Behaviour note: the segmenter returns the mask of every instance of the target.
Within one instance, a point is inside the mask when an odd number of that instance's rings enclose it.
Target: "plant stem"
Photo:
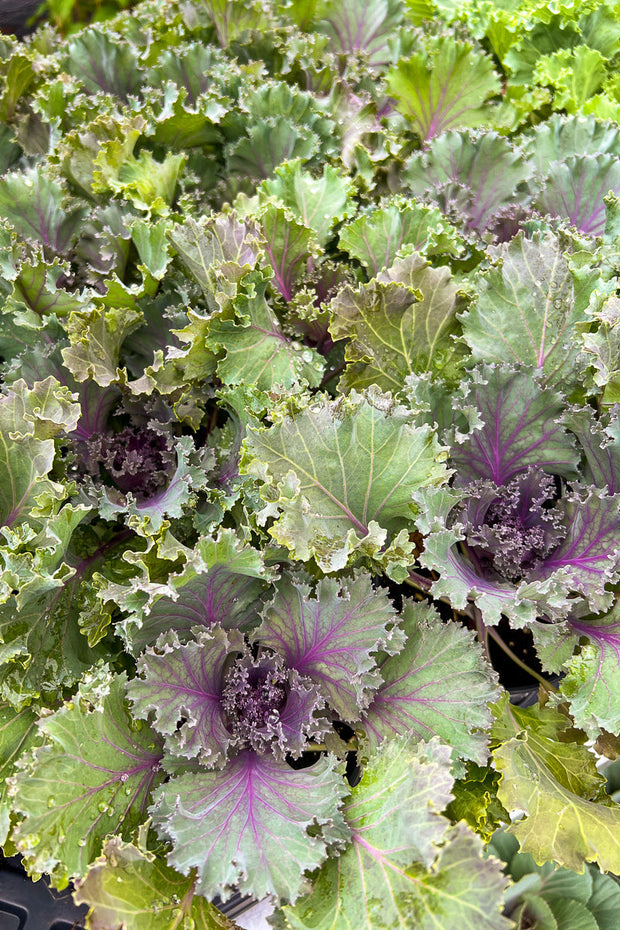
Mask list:
[[[405,583],[421,590],[425,593],[428,593],[432,585],[432,581],[426,578],[412,570],[409,570],[408,578],[405,578]]]
[[[327,383],[339,374],[344,370],[346,366],[346,362],[342,362],[344,363],[339,364],[336,368],[325,374],[319,386],[319,389],[322,389]]]
[[[556,690],[553,685],[537,672],[530,667],[515,654],[505,642],[494,628],[488,628],[487,633],[496,643],[511,659],[517,665],[540,683],[546,691]]]
[[[490,632],[487,628],[483,620],[481,611],[475,604],[471,604],[471,616],[474,622],[479,642],[480,642],[486,658],[490,664],[490,655],[488,643],[488,633]]]

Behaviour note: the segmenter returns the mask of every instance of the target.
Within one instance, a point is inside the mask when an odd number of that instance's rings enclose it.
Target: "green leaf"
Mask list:
[[[123,930],[234,930],[235,925],[204,897],[195,893],[193,876],[186,877],[165,865],[164,861],[114,837],[105,842],[101,856],[89,868],[85,877],[77,882],[73,896],[76,904],[87,904],[90,908],[88,919],[90,927],[101,929],[123,926]]]
[[[586,731],[592,739],[597,737],[603,729],[616,734],[620,728],[620,664],[618,660],[620,648],[620,606],[616,603],[609,613],[596,617],[571,621],[571,629],[574,634],[588,637],[590,642],[581,644],[573,657],[564,663],[563,671],[566,675],[561,684],[562,701],[567,700],[576,726]]]
[[[408,602],[403,611],[403,631],[407,638],[404,647],[394,656],[384,658],[379,667],[383,682],[363,716],[361,723],[372,748],[386,738],[393,738],[397,734],[413,733],[420,741],[438,736],[452,747],[454,758],[468,758],[484,765],[487,759],[487,731],[493,718],[486,703],[498,699],[498,689],[494,676],[474,639],[473,634],[454,623],[445,625],[433,608],[424,603]]]
[[[183,570],[169,577],[166,585],[156,582],[150,582],[141,576],[128,587],[110,585],[105,595],[131,613],[121,626],[130,650],[136,655],[149,645],[153,645],[160,634],[173,629],[182,641],[190,640],[194,628],[208,628],[216,622],[227,628],[246,628],[257,623],[262,602],[261,595],[274,571],[265,567],[262,553],[252,547],[243,545],[231,529],[220,529],[216,538],[201,538],[188,558]]]
[[[403,19],[401,3],[396,0],[323,0],[316,7],[314,30],[329,36],[332,51],[346,60],[354,59],[362,53],[364,59],[372,69],[379,68],[392,60],[391,38],[398,35],[398,29]]]
[[[43,258],[32,256],[29,260],[23,263],[15,280],[13,292],[4,308],[4,312],[19,310],[24,306],[42,317],[52,313],[59,318],[67,317],[71,312],[83,308],[85,304],[84,296],[69,292],[62,287],[62,277],[71,273],[68,263],[60,263],[57,258],[50,264]]]
[[[345,359],[351,363],[338,384],[343,393],[353,388],[360,390],[373,384],[396,395],[402,391],[405,379],[409,374],[442,369],[455,351],[452,335],[460,329],[456,319],[457,288],[445,267],[434,269],[415,253],[396,262],[391,269],[355,290],[349,286],[344,287],[330,303],[332,318],[330,330],[334,339],[350,338],[345,349]]]
[[[212,301],[212,309],[219,307],[225,311],[230,308],[243,280],[255,267],[262,250],[258,231],[252,223],[241,221],[233,214],[216,216],[199,223],[188,217],[181,226],[173,227],[169,235],[183,265],[201,287],[206,297]]]
[[[62,696],[63,689],[72,685],[96,660],[109,656],[109,645],[95,645],[100,639],[97,629],[110,623],[110,612],[103,610],[97,595],[97,586],[92,576],[106,550],[107,542],[102,544],[100,551],[81,559],[76,555],[80,544],[71,539],[77,524],[84,519],[85,508],[73,508],[67,505],[51,520],[58,539],[42,538],[41,547],[44,551],[31,562],[33,573],[38,568],[38,574],[32,579],[25,577],[18,596],[9,598],[2,611],[0,622],[0,657],[4,661],[0,668],[0,690],[17,707],[45,695],[48,699],[57,700]],[[7,559],[7,576],[22,567]]]
[[[339,248],[362,263],[370,277],[391,266],[402,248],[410,247],[425,255],[433,255],[444,252],[456,255],[462,250],[462,241],[456,229],[450,226],[437,208],[399,197],[391,197],[382,205],[362,214],[342,228],[339,238]]]
[[[366,552],[374,558],[386,560],[390,552],[380,553],[388,534],[392,537],[414,525],[413,491],[421,487],[444,483],[446,476],[442,452],[430,428],[410,426],[411,414],[403,407],[396,406],[390,397],[372,389],[362,395],[352,392],[350,396],[333,401],[322,399],[297,415],[289,416],[269,429],[249,429],[240,465],[241,471],[258,476],[263,483],[262,495],[267,505],[258,519],[276,518],[268,530],[278,543],[288,547],[293,557],[304,561],[313,557],[324,572],[336,571]],[[399,545],[404,545],[403,558],[408,544],[398,535]]]
[[[588,907],[596,919],[599,930],[615,930],[620,912],[620,888],[612,876],[603,874],[596,868],[590,866],[593,887],[591,896],[588,902]]]
[[[278,289],[286,301],[290,301],[293,296],[297,280],[307,269],[309,263],[317,253],[317,240],[312,230],[302,223],[297,222],[290,210],[268,202],[261,210],[259,221],[264,240],[264,248],[268,261],[273,269],[274,279]]]
[[[579,46],[573,49],[561,49],[541,59],[536,66],[533,77],[535,82],[542,85],[551,85],[554,90],[553,104],[556,109],[563,109],[570,113],[575,113],[581,110],[583,104],[598,91],[607,74],[605,58],[595,49],[584,46]]]
[[[508,705],[507,698],[498,705],[492,735],[501,744],[494,751],[495,766],[503,776],[497,796],[508,811],[523,811],[522,817],[507,828],[519,841],[522,851],[530,853],[539,865],[549,859],[576,871],[582,870],[585,862],[596,861],[603,870],[617,872],[620,867],[620,805],[613,803],[604,793],[604,779],[597,771],[595,758],[586,747],[560,739],[570,720],[551,708],[521,709]]]
[[[218,40],[222,48],[227,48],[231,42],[237,39],[247,30],[262,30],[271,28],[265,5],[254,0],[205,0],[204,6],[215,27]]]
[[[38,730],[36,726],[37,714],[28,707],[18,711],[6,703],[0,703],[0,846],[4,846],[10,829],[11,814],[13,805],[8,792],[8,778],[14,774],[19,758],[30,750],[37,742]]]
[[[46,177],[42,170],[36,168],[28,172],[8,174],[0,180],[0,215],[8,219],[19,235],[27,239],[34,238],[57,252],[64,252],[71,246],[77,237],[80,225],[88,212],[88,206],[68,206],[64,191],[58,183]]]
[[[20,42],[13,54],[2,64],[3,80],[3,88],[0,94],[0,120],[4,123],[10,123],[14,120],[19,102],[37,79],[37,69],[32,51],[25,49]]]
[[[29,388],[21,378],[14,383],[8,393],[0,396],[0,526],[10,526],[34,519],[38,503],[60,499],[66,495],[62,486],[46,478],[54,459],[55,449],[52,437],[64,430],[70,431],[76,427],[80,414],[80,408],[66,387],[61,387],[54,377],[50,377]]]
[[[123,99],[138,90],[140,85],[140,76],[137,64],[137,49],[117,34],[109,35],[100,28],[91,27],[72,39],[67,46],[66,70],[80,80],[89,94],[96,94],[102,90]]]
[[[351,181],[342,175],[333,166],[323,165],[323,176],[316,177],[303,167],[301,159],[282,164],[275,169],[274,177],[263,182],[257,190],[259,204],[270,198],[277,200],[299,220],[304,226],[313,231],[319,244],[324,246],[332,234],[333,226],[349,217],[354,211],[353,197],[354,189]]]
[[[465,773],[462,778],[456,780],[452,789],[454,797],[445,810],[445,814],[454,822],[465,820],[472,830],[487,842],[500,826],[509,822],[509,815],[497,798],[497,791],[500,779],[498,774],[489,765],[482,767],[473,762],[467,762],[465,768]]]
[[[336,858],[331,858],[314,878],[314,890],[294,907],[283,907],[283,916],[276,926],[300,930],[374,930],[382,926],[404,930],[485,930],[509,930],[510,922],[499,915],[506,881],[496,860],[483,858],[482,842],[461,823],[453,829],[439,812],[450,798],[449,748],[436,741],[420,745],[413,740],[399,738],[387,741],[366,768],[360,784],[353,789],[343,814],[352,832],[352,844]]]
[[[186,161],[186,155],[167,152],[163,162],[158,161],[146,150],[141,150],[137,158],[130,153],[126,153],[123,159],[118,159],[116,151],[121,146],[125,149],[125,143],[110,142],[101,151],[93,163],[98,170],[94,174],[93,192],[99,193],[111,190],[125,198],[139,209],[156,216],[163,216],[169,213],[169,209],[174,197],[178,179]],[[109,162],[111,157],[114,165]]]
[[[123,368],[119,368],[120,349],[126,337],[140,326],[143,320],[142,312],[124,307],[114,308],[99,307],[72,313],[66,325],[71,345],[62,350],[63,362],[79,383],[91,379],[105,387],[116,382],[123,384],[127,382],[127,371]]]
[[[206,344],[213,352],[223,348],[226,354],[217,364],[217,374],[225,385],[243,384],[256,386],[259,390],[269,391],[278,384],[289,390],[294,384],[305,382],[314,387],[318,386],[324,367],[324,361],[314,349],[306,347],[284,335],[274,312],[265,299],[266,283],[257,284],[255,297],[238,298],[235,305],[239,320],[227,320],[215,315],[209,323]]]
[[[463,335],[475,358],[529,366],[542,371],[545,385],[561,385],[565,390],[579,379],[575,363],[580,349],[573,332],[575,324],[584,321],[588,293],[584,294],[582,287],[576,287],[565,256],[566,245],[552,233],[525,238],[521,232],[509,243],[496,249],[496,262],[478,278],[478,298],[469,311],[462,315]]]
[[[104,838],[112,832],[129,839],[136,828],[144,821],[152,787],[160,783],[163,777],[159,767],[161,752],[159,740],[147,725],[133,721],[127,709],[125,699],[125,676],[113,677],[103,669],[92,673],[82,685],[75,698],[42,722],[41,728],[47,739],[43,746],[35,750],[31,759],[23,761],[11,787],[15,809],[24,817],[14,830],[14,841],[24,857],[25,865],[31,873],[48,872],[56,888],[65,888],[70,877],[84,875],[90,862],[101,853]]]
[[[593,369],[593,379],[595,384],[602,392],[601,402],[606,406],[620,402],[620,298],[613,293],[604,298],[596,309],[593,324],[597,328],[588,332],[589,327],[582,326],[583,352],[588,363]]]
[[[295,900],[308,884],[303,873],[320,865],[328,854],[319,828],[327,823],[338,835],[344,828],[338,806],[347,788],[342,776],[333,771],[331,759],[324,757],[310,767],[296,771],[284,762],[277,761],[270,755],[244,750],[222,770],[187,772],[173,778],[160,790],[153,809],[154,824],[174,844],[168,862],[185,874],[197,869],[197,891],[209,896],[218,894],[225,900],[235,889],[258,897],[271,893],[286,900]]]
[[[387,72],[386,78],[391,96],[397,100],[397,109],[410,120],[423,141],[427,141],[447,130],[459,127],[488,125],[492,120],[492,110],[487,99],[500,93],[500,81],[494,71],[491,59],[480,49],[467,42],[460,41],[449,35],[427,38],[424,50],[413,54],[409,59],[401,59],[396,67]]]

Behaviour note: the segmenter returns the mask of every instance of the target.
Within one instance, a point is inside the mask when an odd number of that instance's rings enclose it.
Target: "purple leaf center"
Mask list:
[[[248,656],[239,657],[225,675],[222,693],[222,705],[225,712],[227,729],[257,751],[264,751],[274,738],[279,738],[281,731],[280,715],[286,705],[289,691],[287,670],[282,669],[277,658],[263,658],[255,660]]]
[[[565,535],[565,528],[558,524],[557,513],[552,506],[555,493],[555,479],[534,467],[494,490],[496,495],[492,497],[486,482],[482,496],[487,495],[488,505],[481,508],[479,500],[473,498],[465,507],[468,520],[467,542],[482,575],[496,575],[513,583],[521,581],[537,568],[561,542]]]
[[[123,428],[117,433],[108,433],[90,440],[89,445],[91,454],[105,470],[116,486],[123,492],[132,492],[138,501],[144,501],[154,497],[167,487],[175,464],[175,456],[169,449],[164,436],[150,428],[131,425]]]

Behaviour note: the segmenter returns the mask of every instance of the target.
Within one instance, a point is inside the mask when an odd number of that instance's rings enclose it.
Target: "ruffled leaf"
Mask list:
[[[270,24],[266,14],[265,7],[260,3],[243,0],[206,0],[205,5],[206,10],[215,28],[218,40],[222,48],[227,48],[229,44],[239,37],[247,30],[260,30],[269,28]]]
[[[370,276],[376,275],[385,268],[391,268],[400,250],[409,247],[424,255],[432,255],[443,252],[457,254],[462,247],[461,238],[456,229],[450,226],[437,208],[397,197],[391,197],[382,206],[371,209],[343,226],[339,238],[339,247],[362,264]]]
[[[610,418],[606,425],[596,419],[591,407],[570,407],[563,418],[563,422],[577,437],[585,457],[584,478],[586,483],[602,489],[607,489],[611,495],[620,492],[620,417],[616,416]]]
[[[426,40],[424,49],[405,59],[401,59],[396,67],[387,72],[386,78],[391,96],[396,99],[397,109],[411,121],[415,130],[424,142],[447,130],[459,127],[487,125],[492,119],[492,111],[488,99],[500,93],[500,82],[494,71],[491,59],[470,43],[457,40],[451,35],[431,37]]]
[[[173,630],[181,642],[188,641],[196,630],[207,630],[217,623],[227,629],[245,629],[258,623],[262,604],[261,595],[271,574],[266,568],[259,552],[251,547],[242,545],[232,531],[223,529],[215,539],[201,538],[184,570],[168,579],[167,585],[153,584],[148,594],[143,579],[138,582],[138,589],[122,591],[111,587],[108,595],[132,609],[132,613],[123,623],[123,630],[131,650],[136,654],[155,642],[160,634]],[[139,606],[134,603],[137,596],[141,599]]]
[[[287,546],[295,558],[305,560],[314,557],[324,572],[340,569],[366,551],[378,559],[389,557],[390,552],[378,553],[384,546],[387,534],[394,535],[413,525],[412,492],[420,487],[443,483],[446,476],[440,448],[430,429],[410,427],[410,414],[405,408],[395,406],[390,397],[371,390],[362,395],[352,392],[350,396],[333,401],[321,400],[295,416],[289,416],[269,429],[257,430],[249,429],[240,466],[242,471],[257,475],[264,484],[262,495],[267,504],[263,518],[276,517],[269,531],[276,541]],[[396,536],[404,559],[408,543]]]
[[[197,640],[181,646],[175,634],[166,634],[158,640],[155,648],[147,650],[139,659],[137,668],[138,676],[127,684],[127,693],[136,716],[147,720],[152,711],[154,728],[166,738],[166,749],[173,754],[187,758],[197,758],[210,766],[221,764],[236,741],[227,728],[222,703],[224,665],[228,655],[246,651],[243,636],[236,630],[227,632],[220,628],[215,628],[207,633],[199,634]]]
[[[186,877],[165,865],[163,861],[129,843],[124,843],[114,836],[105,843],[101,855],[89,868],[85,878],[78,881],[73,895],[75,903],[89,905],[89,926],[103,928],[122,925],[125,930],[142,930],[147,924],[150,930],[233,930],[235,925],[204,897],[195,893],[193,876]]]
[[[402,9],[398,0],[373,0],[369,3],[358,0],[323,0],[318,6],[313,27],[319,32],[329,36],[331,49],[335,54],[347,57],[356,57],[361,51],[371,68],[379,68],[390,60],[390,39],[397,29],[402,20]]]
[[[583,45],[573,49],[560,49],[550,55],[544,56],[537,64],[534,74],[535,83],[554,87],[554,106],[558,109],[564,109],[568,113],[575,113],[581,110],[586,101],[598,91],[607,74],[605,59],[597,49]]]
[[[427,150],[408,159],[402,176],[412,194],[417,197],[437,203],[441,210],[464,232],[506,241],[515,234],[528,206],[528,198],[523,191],[524,184],[531,174],[531,169],[522,152],[512,146],[508,140],[491,131],[467,134],[452,129],[433,140]]]
[[[455,351],[451,336],[459,328],[456,319],[457,288],[446,268],[434,269],[415,253],[399,261],[388,271],[355,290],[349,286],[342,288],[330,304],[332,319],[330,330],[335,340],[349,337],[345,349],[345,359],[351,363],[339,383],[339,390],[346,393],[353,387],[358,390],[373,384],[396,395],[402,390],[405,378],[413,372],[435,371],[442,368]]]
[[[14,774],[19,758],[24,755],[37,743],[38,731],[36,725],[37,715],[32,709],[28,708],[17,711],[7,703],[2,702],[0,708],[0,845],[5,845],[10,828],[12,804],[8,791],[8,778]]]
[[[5,576],[9,582],[18,584],[17,593],[9,598],[3,608],[0,620],[0,656],[4,663],[0,667],[0,689],[3,695],[18,707],[44,695],[50,700],[59,700],[65,688],[72,686],[97,660],[110,656],[109,644],[89,645],[83,629],[95,623],[110,623],[109,610],[103,611],[97,596],[98,586],[93,577],[105,558],[111,559],[111,554],[119,540],[104,537],[95,548],[83,541],[76,529],[88,511],[84,508],[65,505],[53,519],[53,533],[46,529],[27,547],[35,550],[35,557],[27,561],[25,553],[21,556],[30,571],[25,571],[18,555],[5,556]],[[16,550],[15,539],[10,539]]]
[[[138,328],[142,322],[142,314],[136,310],[130,310],[125,307],[117,309],[99,307],[89,311],[85,310],[71,314],[67,326],[71,345],[61,351],[64,363],[78,383],[90,379],[104,387],[117,382],[122,384],[127,382],[127,371],[119,367],[119,358],[121,347],[126,337]]]
[[[45,477],[52,467],[55,451],[53,438],[64,429],[75,429],[79,415],[79,406],[73,402],[72,395],[51,376],[29,389],[23,380],[15,381],[8,393],[0,396],[0,526],[10,526],[32,520],[38,502],[60,499],[65,496],[61,486]]]
[[[199,223],[188,217],[182,225],[171,230],[169,235],[181,261],[192,277],[196,280],[215,309],[218,305],[223,309],[229,308],[237,294],[243,280],[254,268],[261,252],[261,247],[258,232],[252,224],[238,220],[234,214],[218,216]]]
[[[136,827],[144,821],[152,788],[161,782],[160,762],[162,755],[159,740],[149,727],[135,724],[125,706],[125,676],[113,677],[100,670],[84,683],[75,699],[44,720],[41,727],[47,742],[30,759],[22,761],[21,769],[12,781],[13,806],[24,818],[14,830],[13,838],[30,872],[49,872],[56,887],[65,887],[70,877],[84,875],[90,862],[100,854],[105,836],[113,832],[129,839]]]
[[[116,35],[109,35],[102,28],[92,27],[71,40],[67,50],[67,71],[79,79],[89,94],[96,94],[102,90],[123,99],[138,90],[140,85],[136,48]]]
[[[585,319],[584,293],[575,284],[565,257],[566,245],[550,232],[543,236],[538,233],[527,239],[520,232],[511,242],[498,248],[494,265],[479,278],[478,297],[469,311],[462,315],[463,336],[472,350],[474,358],[527,366],[542,373],[544,384],[562,386],[566,389],[579,378],[575,370],[579,347],[574,337],[574,326]]]
[[[386,595],[372,589],[369,576],[360,576],[354,580],[340,584],[334,579],[321,579],[313,597],[307,585],[285,580],[279,583],[275,597],[264,609],[262,623],[255,633],[256,640],[284,658],[286,665],[316,683],[321,694],[342,720],[354,722],[359,719],[360,708],[365,706],[379,682],[372,654],[380,648],[395,651],[401,640],[398,633],[391,629],[396,619],[395,611]]]
[[[496,485],[506,484],[512,477],[534,466],[554,474],[574,477],[579,459],[573,440],[558,422],[563,409],[560,395],[555,391],[541,388],[530,370],[513,370],[505,366],[484,365],[480,370],[479,378],[468,385],[464,401],[458,401],[461,408],[469,403],[479,412],[483,426],[458,439],[451,449],[451,460],[457,469],[460,483],[483,478],[491,479]]]
[[[549,708],[520,709],[509,705],[506,699],[498,709],[492,736],[501,743],[494,752],[495,766],[503,776],[497,796],[508,811],[523,811],[523,816],[506,829],[518,838],[522,852],[529,852],[539,864],[549,859],[576,871],[583,869],[585,862],[596,861],[603,870],[616,872],[620,865],[620,805],[615,804],[603,793],[604,778],[597,772],[595,756],[586,748],[573,742],[562,741],[561,736],[569,723],[565,716]]]
[[[606,209],[604,198],[610,192],[616,195],[620,193],[620,159],[609,154],[602,155],[580,155],[568,157],[563,164],[556,166],[546,179],[543,189],[536,196],[534,204],[541,212],[568,222],[582,232],[591,237],[602,235],[605,229],[606,219]]]
[[[553,578],[555,583],[562,586],[567,591],[580,592],[587,600],[591,611],[595,612],[605,609],[609,604],[610,598],[605,586],[617,580],[620,570],[618,559],[620,551],[620,494],[612,497],[593,489],[587,497],[565,499],[564,503],[566,534],[562,542],[541,564],[532,574],[529,580]]]
[[[577,116],[562,116],[554,113],[550,118],[537,125],[533,131],[527,149],[541,178],[548,176],[550,165],[564,163],[568,157],[579,155],[593,155],[609,153],[620,157],[620,130],[611,122],[598,121],[592,116],[585,118],[581,115]]]
[[[26,239],[33,238],[59,253],[65,252],[75,241],[82,221],[89,211],[87,206],[67,206],[65,192],[58,183],[49,179],[39,169],[33,169],[30,173],[10,174],[0,180],[0,215],[8,219],[19,235]]]
[[[329,165],[324,166],[322,176],[316,177],[302,167],[301,161],[292,161],[279,166],[275,171],[274,177],[263,182],[257,191],[259,203],[267,199],[275,199],[294,215],[307,229],[312,230],[319,244],[323,247],[330,238],[334,226],[349,216],[353,211],[353,188],[350,181]],[[271,243],[272,237],[265,233],[267,240]],[[262,221],[265,230],[266,216]]]
[[[406,643],[396,655],[384,658],[378,665],[383,681],[362,719],[362,724],[371,746],[375,747],[386,738],[401,734],[412,733],[419,739],[427,741],[437,735],[452,747],[455,757],[471,759],[483,765],[487,758],[487,731],[492,719],[486,703],[498,699],[498,690],[493,675],[474,642],[472,634],[456,624],[444,624],[434,610],[426,604],[409,602],[403,612],[403,631],[406,636]]]
[[[370,762],[359,785],[354,788],[343,813],[352,833],[352,845],[336,858],[331,858],[316,876],[313,891],[294,907],[284,907],[276,926],[304,930],[344,930],[351,927],[370,930],[379,926],[400,927],[415,930],[450,930],[457,925],[468,930],[508,930],[511,923],[500,915],[506,882],[495,859],[484,859],[482,843],[461,824],[452,829],[440,812],[449,800],[452,780],[449,769],[449,748],[434,741],[424,745],[402,738],[388,741]]]
[[[236,890],[261,898],[268,893],[292,902],[307,888],[304,872],[320,865],[327,855],[325,842],[316,828],[328,824],[343,827],[339,806],[346,789],[342,776],[335,774],[328,758],[323,758],[311,767],[295,771],[284,762],[246,750],[220,771],[202,771],[173,777],[159,792],[153,808],[153,820],[160,833],[172,843],[173,849],[168,858],[169,863],[184,874],[197,869],[197,891],[208,896],[219,894],[224,900]]]
[[[576,653],[564,666],[566,677],[562,680],[561,689],[562,699],[567,701],[576,726],[586,731],[591,738],[596,738],[602,729],[615,734],[620,728],[620,607],[616,604],[608,613],[601,616],[570,620],[570,629],[574,636],[587,637],[588,642],[581,641]]]
[[[217,363],[217,371],[222,382],[228,385],[241,384],[254,385],[260,390],[268,391],[276,385],[282,385],[287,389],[304,380],[313,387],[318,385],[325,364],[314,350],[290,339],[284,334],[275,314],[264,297],[266,283],[257,284],[255,296],[248,298],[239,298],[236,302],[237,320],[215,318],[210,321],[207,345],[215,351],[225,349],[225,357]]]

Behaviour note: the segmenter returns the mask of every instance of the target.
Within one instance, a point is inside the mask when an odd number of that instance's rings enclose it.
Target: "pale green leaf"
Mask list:
[[[615,734],[620,728],[620,607],[616,603],[610,612],[601,616],[571,620],[571,631],[574,636],[588,637],[589,643],[582,642],[575,655],[565,662],[563,670],[566,676],[561,683],[561,701],[567,700],[576,725],[586,731],[592,739],[597,737],[602,729]]]
[[[482,843],[462,823],[453,828],[439,812],[450,798],[449,748],[436,741],[421,745],[403,738],[388,741],[367,767],[359,785],[354,788],[343,814],[352,832],[352,845],[337,857],[329,860],[315,877],[313,891],[293,907],[283,907],[283,919],[275,925],[300,930],[443,930],[508,930],[511,923],[500,915],[506,881],[495,859],[484,859]]]
[[[593,754],[585,747],[573,742],[561,741],[560,735],[571,723],[566,717],[549,708],[524,710],[506,704],[502,709],[498,708],[498,718],[491,735],[501,743],[494,752],[496,769],[503,775],[497,796],[508,811],[521,811],[523,816],[507,828],[519,841],[522,851],[530,853],[538,864],[552,860],[570,869],[581,872],[586,862],[596,861],[603,870],[618,872],[620,868],[620,805],[615,804],[602,793],[604,780],[597,771]]]
[[[101,855],[89,868],[85,878],[77,882],[74,897],[76,903],[90,906],[88,924],[91,930],[111,930],[122,926],[123,930],[234,930],[235,925],[204,897],[195,893],[193,876],[185,877],[167,866],[162,860],[142,851],[134,845],[124,843],[115,836],[106,842]]]
[[[11,815],[13,805],[8,793],[8,778],[15,773],[16,764],[20,757],[33,747],[37,743],[38,730],[36,726],[37,715],[30,707],[17,711],[10,705],[3,702],[0,706],[0,845],[4,846],[9,832]]]
[[[354,190],[351,182],[330,165],[324,165],[322,176],[316,177],[303,167],[300,159],[282,164],[275,169],[274,177],[263,182],[257,191],[259,203],[269,198],[273,198],[282,203],[304,226],[313,231],[319,243],[324,246],[330,237],[334,226],[350,216],[354,212],[353,196]]]
[[[409,247],[425,255],[432,255],[442,252],[457,254],[462,247],[462,240],[456,229],[452,227],[436,207],[399,197],[391,197],[384,204],[360,215],[342,227],[339,238],[339,247],[363,264],[369,275],[375,275],[385,268],[391,267],[401,249]]]
[[[229,320],[216,316],[209,321],[206,345],[215,352],[220,349],[225,350],[225,357],[217,363],[217,372],[222,382],[227,385],[254,385],[260,390],[269,391],[278,384],[290,389],[293,385],[304,381],[313,386],[318,386],[324,367],[324,361],[315,350],[292,340],[283,333],[277,318],[264,296],[266,284],[262,283],[256,287],[256,295],[249,298],[238,298],[236,302],[237,320]]]
[[[143,317],[140,311],[121,307],[117,309],[96,308],[90,311],[86,310],[70,314],[67,326],[71,345],[62,350],[63,362],[79,383],[91,379],[104,387],[116,382],[123,384],[127,382],[127,371],[119,366],[119,357],[122,344],[126,337],[141,326]]]
[[[23,380],[16,381],[8,392],[0,397],[0,526],[10,526],[27,521],[32,521],[37,502],[59,500],[66,496],[62,486],[46,478],[53,463],[55,449],[52,437],[57,435],[64,429],[74,429],[80,414],[79,405],[73,402],[72,394],[54,378],[50,377],[29,389]]]
[[[355,290],[350,285],[342,289],[330,304],[332,319],[330,330],[335,340],[349,338],[345,350],[345,359],[351,363],[339,383],[339,389],[345,393],[352,388],[359,390],[374,384],[397,395],[402,391],[405,379],[410,373],[441,370],[455,350],[451,335],[460,329],[456,317],[457,287],[451,280],[448,268],[431,268],[419,255],[414,253],[399,261],[388,271]]]
[[[467,758],[484,765],[487,758],[487,731],[492,719],[487,703],[498,698],[498,690],[493,675],[471,633],[455,623],[444,624],[434,610],[425,603],[407,602],[403,612],[403,630],[407,637],[405,646],[395,655],[380,662],[379,668],[383,681],[361,721],[372,746],[397,734],[413,733],[422,741],[438,736],[452,747],[454,758]]]
[[[268,530],[277,542],[288,547],[294,557],[304,561],[313,557],[325,572],[341,568],[368,548],[369,554],[378,556],[388,534],[393,537],[414,525],[413,491],[425,486],[440,484],[447,480],[442,451],[429,427],[411,427],[411,414],[403,407],[396,406],[390,396],[371,389],[362,396],[353,391],[349,397],[332,400],[322,399],[296,415],[287,417],[269,429],[249,429],[240,468],[263,481],[262,495],[266,503],[263,519],[276,518]]]
[[[492,110],[488,99],[500,92],[500,80],[494,71],[491,59],[479,48],[448,35],[427,38],[424,50],[402,60],[386,74],[390,95],[396,99],[398,110],[412,122],[415,130],[423,140],[427,141],[447,130],[459,127],[488,125],[492,118]]]
[[[56,887],[65,887],[70,876],[83,876],[90,862],[101,853],[103,840],[110,832],[129,839],[136,827],[144,821],[152,787],[163,779],[159,764],[162,754],[158,737],[146,725],[132,721],[125,700],[125,676],[114,677],[99,669],[84,683],[75,698],[44,720],[42,727],[47,742],[24,761],[11,786],[14,807],[24,818],[15,829],[13,838],[30,872],[49,872]]]
[[[217,216],[198,223],[190,217],[186,218],[182,225],[174,227],[169,234],[171,241],[177,252],[180,260],[211,302],[214,309],[219,306],[225,310],[230,308],[243,280],[255,267],[261,252],[258,230],[251,223],[238,220],[234,214]]]
[[[605,59],[596,49],[581,45],[573,49],[564,48],[542,58],[536,66],[533,77],[535,82],[542,85],[551,85],[554,90],[553,104],[556,109],[563,109],[568,113],[575,113],[581,110],[584,103],[598,91],[606,76],[607,72]]]
[[[542,371],[545,383],[567,388],[578,379],[575,362],[580,349],[572,331],[575,324],[586,320],[587,293],[585,303],[580,288],[576,287],[565,256],[566,246],[555,235],[548,233],[544,236],[538,233],[527,240],[521,232],[507,245],[497,248],[496,261],[478,280],[478,298],[469,311],[462,316],[463,334],[475,358],[529,366]]]

